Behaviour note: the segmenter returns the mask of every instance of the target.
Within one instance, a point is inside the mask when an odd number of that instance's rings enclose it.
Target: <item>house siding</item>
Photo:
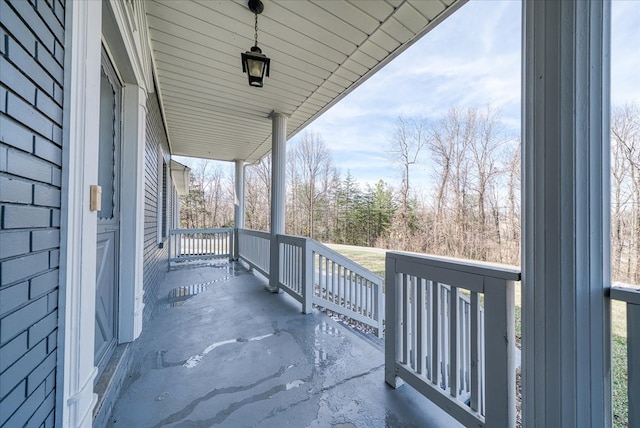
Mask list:
[[[62,135],[64,60],[64,3],[58,0],[0,1],[0,144],[0,427],[29,426],[53,426],[55,413],[58,313],[59,274]]]
[[[159,173],[158,162],[159,152],[169,153],[167,136],[165,132],[159,105],[156,93],[150,93],[147,102],[147,114],[145,152],[145,199],[144,246],[144,301],[145,305],[143,323],[149,320],[156,305],[158,287],[168,267],[167,245],[163,245],[160,249],[158,234],[162,232],[158,231],[158,216],[162,214],[158,211],[162,203],[159,197],[159,186],[162,187],[162,177]],[[167,198],[168,203],[171,204],[171,198]]]

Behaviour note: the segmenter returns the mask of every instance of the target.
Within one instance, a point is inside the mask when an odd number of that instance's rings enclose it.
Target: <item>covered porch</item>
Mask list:
[[[298,302],[285,293],[268,295],[265,291],[266,280],[253,274],[239,263],[219,260],[173,269],[161,283],[159,307],[135,346],[131,373],[125,382],[108,424],[113,427],[156,426],[364,427],[383,426],[399,427],[458,426],[458,422],[412,388],[393,390],[384,384],[384,343],[373,335],[367,335],[318,311],[302,315]]]
[[[171,354],[154,348],[153,340],[165,347],[162,337],[150,338],[151,363],[193,373],[212,364],[216,369],[188,384],[188,399],[171,407],[166,404],[171,391],[161,391],[162,369],[139,370],[140,377],[128,389],[139,387],[165,411],[155,423],[243,423],[235,417],[257,415],[248,425],[287,421],[286,410],[314,403],[315,418],[304,423],[369,425],[351,417],[359,412],[338,397],[375,402],[396,417],[403,405],[393,400],[406,395],[428,410],[435,405],[466,426],[514,426],[516,422],[514,302],[513,282],[520,279],[520,271],[399,253],[387,255],[385,299],[380,282],[346,262],[334,260],[308,239],[283,235],[287,141],[465,2],[374,2],[375,8],[362,10],[363,3],[339,2],[271,2],[261,16],[263,46],[275,65],[261,92],[246,86],[235,62],[244,44],[234,37],[250,28],[252,15],[239,3],[225,3],[215,10],[199,2],[178,8],[173,3],[150,2],[146,10],[154,68],[172,154],[236,162],[236,213],[234,231],[226,231],[220,256],[242,260],[269,279],[261,284],[247,275],[247,295],[238,295],[231,320],[214,317],[223,293],[213,306],[205,303],[205,295],[216,296],[217,283],[181,307],[200,307],[185,327],[176,330],[183,339],[201,320],[206,340],[185,345]],[[522,219],[523,223],[523,420],[527,426],[611,426],[610,298],[629,302],[629,362],[638,361],[638,292],[611,288],[609,252],[609,71],[610,3],[575,1],[553,3],[523,2]],[[271,153],[271,230],[261,232],[244,230],[244,167]],[[337,328],[356,350],[348,368],[337,362],[324,372],[317,370],[315,340],[323,328]],[[352,312],[381,335],[383,313],[385,317],[385,353],[315,313],[312,306],[329,307]],[[637,424],[639,378],[629,364],[630,425]],[[450,425],[416,409],[416,425]],[[427,398],[417,398],[413,389],[387,390],[381,379],[395,388],[405,381]],[[376,423],[386,423],[387,411],[364,410]],[[371,381],[379,379],[362,397],[354,385]],[[319,419],[325,405],[342,419]],[[289,350],[271,358],[270,342]],[[116,406],[114,424],[130,415]],[[199,406],[209,394],[218,407]],[[275,294],[282,289],[302,306],[297,309],[285,295]],[[284,401],[256,410],[275,396]],[[333,337],[329,347],[338,354],[339,338]],[[256,413],[236,411],[251,403]],[[172,330],[154,325],[156,336]],[[220,391],[244,392],[231,399]],[[309,413],[293,411],[293,417],[310,418]],[[119,405],[129,406],[126,389]],[[257,307],[246,304],[255,293]],[[221,359],[206,358],[213,352],[220,353]],[[318,26],[307,17],[318,16]],[[275,295],[264,294],[262,284]],[[303,401],[301,391],[313,397]]]
[[[158,308],[136,345],[129,375],[108,422],[112,426],[167,426],[343,426],[511,426],[520,425],[521,392],[516,390],[516,370],[523,363],[516,342],[515,287],[520,278],[520,268],[463,260],[395,252],[386,252],[385,285],[383,279],[326,246],[308,238],[278,235],[272,248],[270,233],[243,229],[171,230],[167,276],[160,286]],[[639,291],[615,285],[610,298],[627,303],[629,424],[634,424],[638,379],[633,362],[637,360]],[[412,387],[398,388],[406,382]]]

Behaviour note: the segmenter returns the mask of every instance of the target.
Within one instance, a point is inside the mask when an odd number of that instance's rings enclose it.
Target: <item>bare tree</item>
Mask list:
[[[306,214],[306,226],[304,232],[305,236],[315,237],[315,223],[317,206],[317,202],[323,198],[323,191],[322,183],[326,181],[332,169],[332,162],[331,155],[320,135],[316,133],[305,132],[295,147],[295,161],[298,166],[300,178],[300,194]]]
[[[245,172],[245,194],[246,224],[247,228],[257,230],[268,231],[270,226],[270,201],[271,179],[271,161],[269,155],[257,163],[246,167]]]
[[[424,120],[420,119],[408,119],[403,117],[399,117],[396,122],[395,133],[394,138],[389,145],[387,150],[393,163],[399,166],[401,173],[400,200],[399,208],[397,212],[398,219],[401,248],[405,249],[406,244],[410,238],[411,231],[410,224],[410,203],[411,195],[410,174],[412,166],[416,165],[420,159],[420,155],[427,142],[427,128]]]
[[[519,264],[520,256],[521,228],[520,193],[521,195],[521,142],[519,138],[516,145],[515,143],[507,154],[508,161],[507,165],[508,181],[507,187],[508,189],[508,209],[507,216],[508,220],[507,241],[507,253],[506,262],[515,264]]]
[[[611,124],[612,176],[612,219],[613,275],[616,279],[640,284],[640,105],[633,103],[613,109]]]
[[[501,170],[498,164],[498,150],[505,141],[502,137],[503,128],[498,118],[498,113],[487,107],[487,109],[479,114],[475,112],[472,114],[476,121],[476,136],[470,147],[472,156],[474,189],[477,196],[477,207],[478,211],[477,226],[475,230],[476,239],[477,259],[486,260],[488,247],[486,244],[488,240],[487,206],[487,195],[495,189],[497,177]],[[499,207],[494,203],[492,228],[499,244],[500,237]]]

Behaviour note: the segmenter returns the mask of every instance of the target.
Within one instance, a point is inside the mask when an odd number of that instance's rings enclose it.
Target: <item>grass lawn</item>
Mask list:
[[[627,381],[626,340],[626,305],[619,301],[612,301],[612,354],[613,402],[614,426],[622,428],[627,426],[628,414]],[[386,250],[377,248],[362,247],[334,244],[324,244],[358,263],[384,279],[385,261]],[[521,286],[518,282],[515,289],[516,333],[518,345],[520,344],[521,332]]]

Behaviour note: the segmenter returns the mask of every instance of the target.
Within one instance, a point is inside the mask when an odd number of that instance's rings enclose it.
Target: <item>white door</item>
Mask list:
[[[96,312],[95,321],[95,363],[99,371],[97,378],[99,378],[117,343],[118,295],[118,271],[120,228],[119,202],[120,174],[121,95],[122,87],[107,56],[103,53],[100,98],[100,125],[98,183],[102,188],[101,210],[97,214]]]

